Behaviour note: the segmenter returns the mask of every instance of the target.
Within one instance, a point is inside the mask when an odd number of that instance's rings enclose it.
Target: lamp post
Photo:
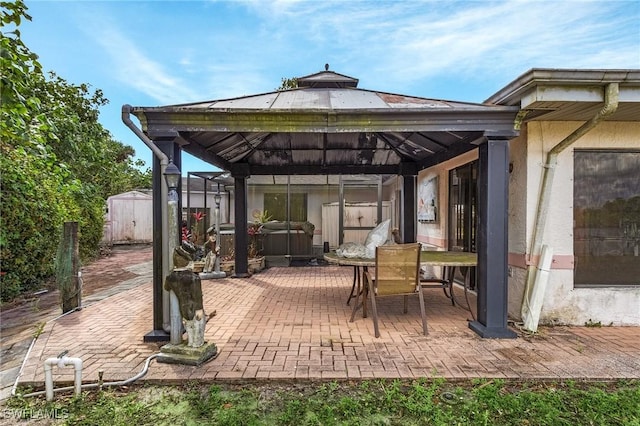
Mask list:
[[[177,191],[181,177],[181,172],[171,159],[165,170],[164,175],[168,189],[167,206],[168,204],[168,239],[167,243],[168,251],[169,272],[173,271],[174,267],[173,262],[173,254],[178,243],[179,239],[178,205],[179,197]],[[170,344],[180,344],[182,341],[182,323],[177,295],[171,290],[169,294],[170,301],[169,305],[170,327]]]
[[[169,271],[173,270],[173,252],[179,240],[178,202],[179,198],[177,191],[181,177],[181,172],[171,159],[169,163],[165,168],[164,175],[168,190],[167,202],[168,208],[168,238],[169,260]]]
[[[220,232],[220,201],[221,203],[220,185],[218,181],[218,192],[214,195],[215,209],[214,213],[215,221],[215,227],[216,237],[218,240],[217,244],[219,245],[221,241]],[[218,255],[215,260],[214,271],[214,276],[218,278],[222,278],[226,277],[226,273],[220,271],[220,256]]]
[[[215,256],[213,267],[213,270],[210,270],[211,266],[208,262],[205,262],[205,270],[199,274],[202,279],[214,279],[225,278],[227,274],[223,271],[220,271],[220,258],[219,254],[220,242],[220,204],[221,200],[220,183],[217,181],[218,189],[214,196],[215,207],[214,212],[214,225],[206,231],[208,235],[212,232],[214,232],[216,241],[215,248],[213,246],[209,247],[209,250],[214,251],[207,254],[207,259],[211,256]]]

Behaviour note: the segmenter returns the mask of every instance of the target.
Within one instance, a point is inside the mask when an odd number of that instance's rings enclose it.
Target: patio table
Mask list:
[[[454,251],[442,251],[428,250],[426,251],[421,251],[420,262],[422,264],[434,266],[440,266],[444,268],[443,279],[430,278],[422,280],[421,288],[443,288],[446,294],[451,300],[453,305],[455,305],[455,298],[452,291],[455,273],[455,269],[459,267],[475,267],[477,264],[477,253]],[[354,276],[351,292],[347,301],[347,306],[355,295],[361,293],[361,276],[369,267],[375,267],[375,258],[367,258],[357,257],[351,258],[338,256],[335,252],[324,253],[324,260],[332,264],[354,267]],[[363,314],[366,318],[366,303],[363,307]],[[449,294],[445,291],[448,287]]]

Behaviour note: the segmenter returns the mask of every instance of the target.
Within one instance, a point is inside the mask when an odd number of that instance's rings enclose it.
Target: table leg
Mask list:
[[[442,273],[442,279],[430,278],[421,280],[421,282],[436,282],[440,284],[421,284],[422,288],[442,288],[444,293],[447,298],[451,299],[453,305],[455,306],[455,302],[453,294],[453,278],[455,275],[455,267],[447,266],[443,266]]]
[[[355,295],[356,301],[353,307],[350,322],[354,321],[355,315],[362,305],[363,313],[363,318],[367,318],[367,287],[360,283],[364,283],[364,279],[361,279],[360,270],[356,265],[358,275],[356,280],[357,286],[355,290]],[[367,271],[369,269],[365,266],[363,266],[362,272],[363,276]],[[360,302],[360,297],[362,294],[362,302]]]
[[[451,300],[452,306],[455,306],[456,304],[455,298],[453,290],[454,280],[456,268],[455,266],[450,266],[452,267],[445,267],[447,276],[446,277],[449,287],[449,294],[448,296]],[[445,293],[446,295],[446,290]]]
[[[360,287],[360,279],[358,280],[359,284],[358,286],[363,295],[363,318],[367,318],[367,303],[368,287],[362,286],[361,290]],[[368,267],[363,265],[363,269],[362,273],[363,275],[368,271]],[[362,283],[364,283],[364,279],[363,278]]]
[[[355,290],[360,291],[360,286],[361,282],[360,277],[360,273],[359,266],[354,266],[354,270],[353,281],[351,291],[346,303],[348,305],[350,305],[350,301],[354,296],[355,298]]]

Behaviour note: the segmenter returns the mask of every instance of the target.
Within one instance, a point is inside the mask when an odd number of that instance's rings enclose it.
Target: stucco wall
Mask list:
[[[590,321],[616,325],[640,325],[640,287],[573,288],[573,150],[577,148],[610,148],[615,149],[640,148],[640,123],[618,122],[604,122],[588,133],[559,155],[552,188],[550,207],[543,238],[544,243],[553,248],[554,260],[540,318],[541,323],[556,323],[582,325]],[[515,169],[510,178],[510,219],[509,224],[510,240],[510,268],[514,276],[510,278],[509,315],[518,319],[526,275],[526,256],[522,256],[522,234],[524,225],[528,252],[534,224],[546,154],[550,149],[582,124],[577,122],[530,122],[520,133],[527,138],[511,144],[511,157]],[[517,164],[521,162],[526,156],[526,170],[519,171]],[[526,216],[522,216],[522,205],[524,201]],[[526,199],[522,200],[522,194],[526,194]],[[526,145],[525,155],[521,152]]]
[[[528,170],[527,163],[527,154],[526,131],[526,126],[524,126],[519,137],[510,141],[510,171],[509,175],[508,248],[509,256],[508,297],[508,313],[510,318],[520,319],[520,307],[522,302],[526,275],[526,269],[524,269],[524,262],[527,244],[527,227],[529,220],[527,216],[527,200],[531,194],[535,194],[539,191],[539,187],[527,187]]]
[[[544,242],[553,248],[554,260],[540,318],[541,323],[583,325],[588,321],[617,325],[640,325],[640,287],[573,288],[573,148],[608,148],[617,149],[640,148],[640,123],[618,122],[605,122],[589,132],[559,156],[553,184],[549,214],[544,234]],[[521,315],[521,307],[526,280],[529,248],[532,236],[546,154],[554,146],[582,124],[577,122],[531,122],[521,128],[521,135],[510,142],[510,162],[513,168],[509,175],[509,254],[508,307],[509,317],[518,320]],[[417,240],[436,247],[447,248],[448,175],[450,170],[477,159],[477,150],[420,172],[417,185],[435,176],[439,176],[439,213],[440,219],[438,223],[417,223]]]
[[[438,176],[438,214],[439,220],[435,223],[424,223],[418,222],[417,227],[417,241],[433,247],[446,249],[448,246],[447,240],[448,208],[449,198],[448,200],[449,171],[463,165],[475,160],[478,158],[478,151],[474,150],[430,168],[421,171],[418,176],[416,188],[419,188],[422,183],[434,177]]]

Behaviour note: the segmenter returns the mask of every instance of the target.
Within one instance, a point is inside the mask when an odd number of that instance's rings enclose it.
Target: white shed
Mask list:
[[[152,216],[152,196],[138,191],[132,191],[112,196],[107,199],[107,211],[105,217],[105,221],[103,241],[112,244],[150,243],[153,239],[152,226],[153,221]]]

